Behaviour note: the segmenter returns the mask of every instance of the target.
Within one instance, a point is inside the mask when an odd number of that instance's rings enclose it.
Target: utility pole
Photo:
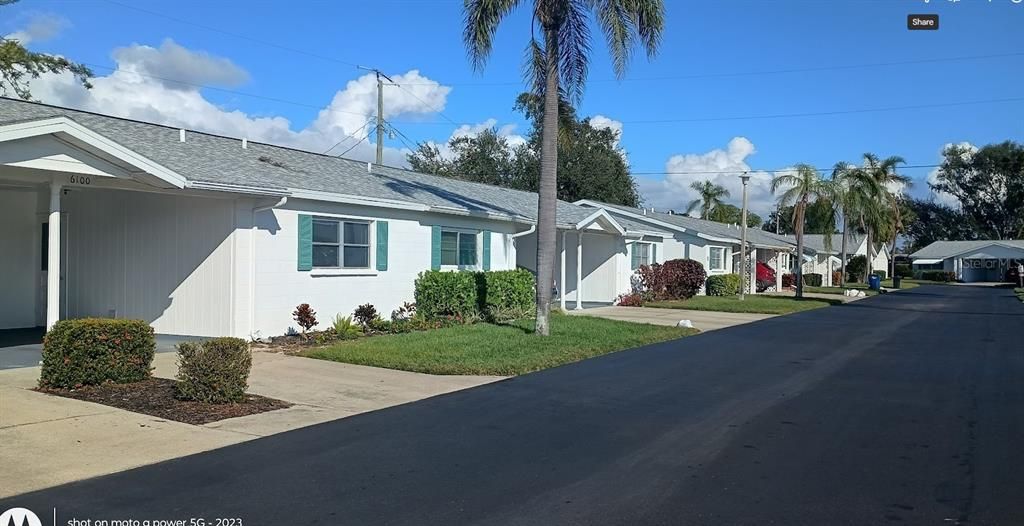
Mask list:
[[[747,189],[750,176],[746,172],[740,177],[743,185],[741,221],[742,225],[741,246],[741,283],[739,299],[744,301],[749,279],[749,272],[747,258],[747,216],[748,212]]]
[[[776,233],[778,236],[781,232],[780,233],[781,217],[781,203],[779,203],[778,205],[777,203],[776,222]]]
[[[396,85],[392,79],[376,68],[357,66],[358,69],[372,71],[376,75],[377,91],[376,139],[376,165],[383,165],[383,142],[385,130],[385,124],[383,115],[384,111],[383,88],[384,84],[382,79],[386,79],[391,84]]]

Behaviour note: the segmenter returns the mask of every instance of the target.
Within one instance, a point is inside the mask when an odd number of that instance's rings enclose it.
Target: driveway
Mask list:
[[[953,524],[1024,524],[1024,416],[1024,347],[1019,343],[1024,307],[1007,289],[924,286],[840,306],[783,316],[597,358],[472,389],[268,437],[156,465],[1,501],[0,509],[23,505],[49,516],[56,506],[59,524],[74,518],[187,519],[194,516],[239,517],[247,524]]]

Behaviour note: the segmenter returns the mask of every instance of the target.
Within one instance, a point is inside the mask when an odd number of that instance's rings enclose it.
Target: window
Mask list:
[[[345,268],[364,269],[370,267],[370,252],[369,223],[358,221],[346,221],[319,218],[313,220],[313,267],[328,268]]]
[[[725,270],[725,254],[724,256],[725,249],[722,247],[709,247],[709,270]]]
[[[637,242],[634,246],[637,251],[636,261],[638,266],[648,265],[652,263],[651,256],[651,249],[652,245],[649,243],[645,243]]]
[[[457,266],[462,267],[477,265],[477,234],[469,232],[449,231],[441,231],[441,264],[444,266]]]

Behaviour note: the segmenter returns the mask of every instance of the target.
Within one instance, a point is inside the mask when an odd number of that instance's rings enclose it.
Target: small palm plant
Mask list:
[[[341,314],[337,314],[332,321],[332,327],[337,338],[343,340],[354,339],[362,335],[363,331],[361,327],[358,324],[354,322],[352,316],[342,316]]]

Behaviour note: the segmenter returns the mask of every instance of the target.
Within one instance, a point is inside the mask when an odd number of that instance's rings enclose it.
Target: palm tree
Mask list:
[[[867,276],[871,275],[872,269],[874,245],[872,239],[872,232],[884,230],[891,236],[894,251],[897,238],[904,228],[900,206],[900,193],[896,187],[905,187],[911,184],[910,178],[897,173],[896,170],[899,164],[905,164],[905,160],[898,156],[891,156],[883,160],[871,153],[865,153],[862,169],[876,183],[875,190],[877,199],[875,203],[876,207],[870,211],[873,220],[865,222],[867,241]]]
[[[634,46],[638,42],[644,47],[649,58],[656,54],[663,30],[664,4],[662,0],[632,0],[627,2],[612,0],[534,0],[529,3],[533,27],[540,29],[540,37],[532,36],[528,45],[526,71],[535,93],[544,98],[541,143],[541,165],[538,197],[537,240],[536,334],[548,336],[556,241],[556,207],[558,122],[560,97],[569,100],[580,99],[586,78],[591,46],[589,22],[592,14],[605,36],[616,75],[621,78],[626,71]],[[474,69],[482,70],[492,49],[493,41],[499,25],[516,7],[527,4],[526,0],[465,0],[463,37]]]
[[[698,192],[699,198],[690,202],[685,213],[689,214],[699,207],[700,209],[700,217],[706,219],[710,219],[711,212],[724,204],[723,199],[730,196],[729,191],[722,186],[714,184],[709,180],[701,182],[695,181],[689,186],[694,190]]]
[[[793,170],[778,173],[772,178],[771,189],[774,194],[781,189],[785,189],[779,197],[779,207],[793,206],[793,217],[794,233],[797,239],[796,296],[802,299],[803,293],[802,268],[803,264],[805,215],[808,204],[814,200],[828,198],[830,194],[829,184],[821,178],[817,169],[807,164],[797,164]]]
[[[829,188],[832,195],[833,213],[841,217],[842,223],[841,271],[840,286],[844,288],[846,281],[846,264],[848,260],[847,247],[851,220],[855,218],[863,220],[866,210],[874,206],[874,196],[878,194],[877,183],[864,171],[846,162],[838,162],[834,168]]]

